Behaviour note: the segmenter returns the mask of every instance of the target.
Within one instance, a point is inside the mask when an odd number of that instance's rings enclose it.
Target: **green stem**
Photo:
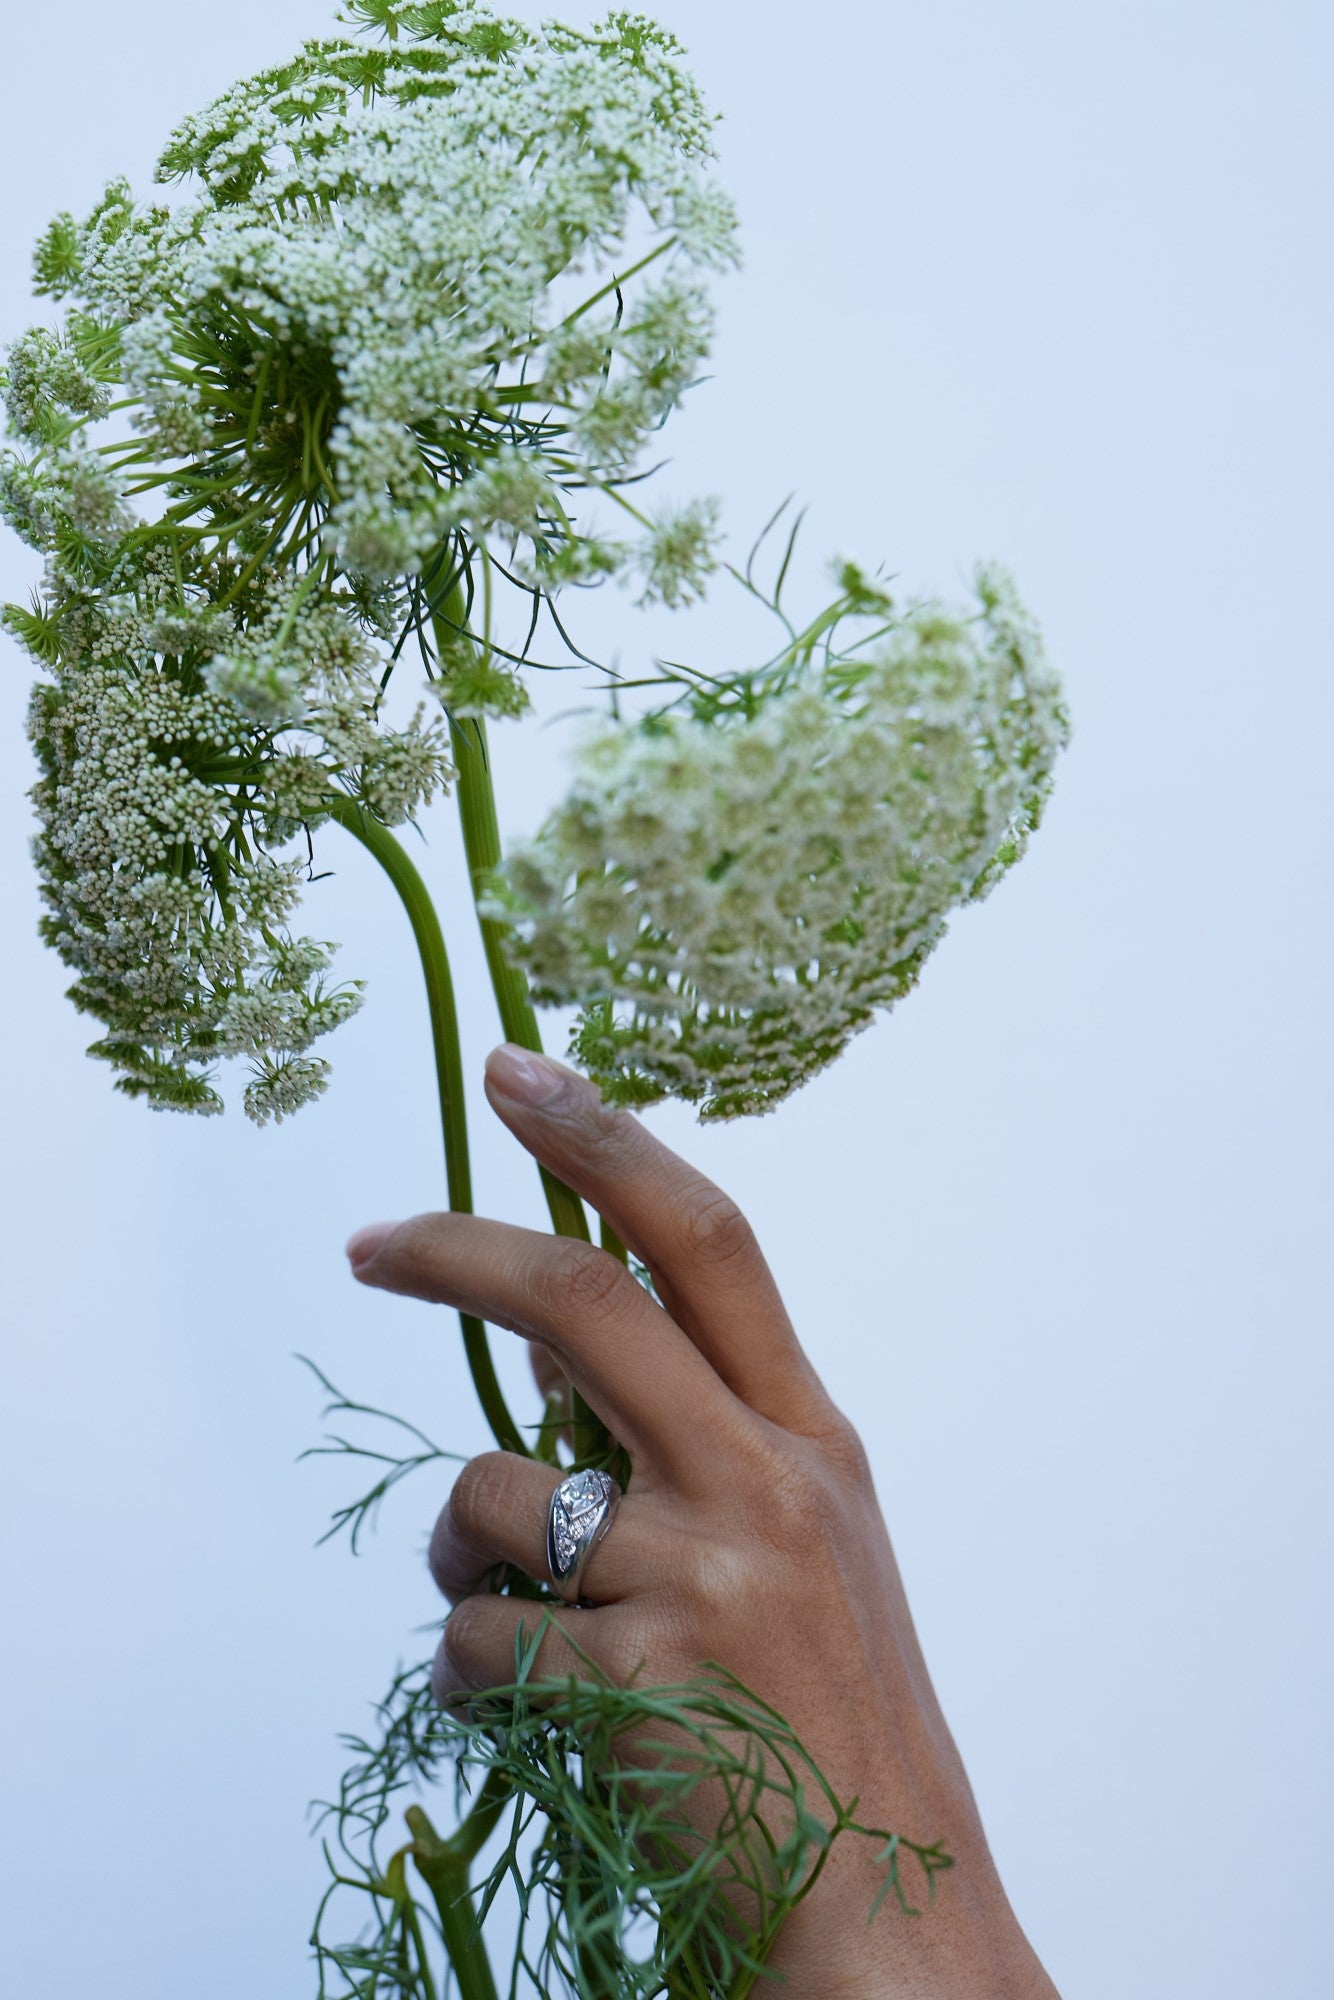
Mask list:
[[[463,838],[475,906],[501,862],[502,853],[485,722],[479,718],[460,723],[451,718],[450,724]],[[509,1041],[534,1052],[541,1052],[541,1037],[524,974],[507,957],[503,942],[505,926],[477,911],[485,956],[504,1032]],[[588,1241],[590,1229],[579,1197],[547,1169],[541,1168],[542,1183],[555,1233]],[[467,609],[462,575],[432,614],[436,640],[443,654],[466,629]]]
[[[341,798],[331,804],[330,815],[365,846],[385,870],[398,893],[412,925],[428,993],[450,1207],[454,1212],[470,1214],[473,1208],[462,1063],[450,965],[439,920],[422,877],[398,840],[354,800]],[[459,1312],[465,1354],[480,1403],[497,1443],[506,1451],[532,1455],[504,1399],[495,1372],[484,1323],[474,1315]]]
[[[480,718],[460,723],[451,718],[451,736],[463,837],[475,906],[501,862],[502,853],[485,722]],[[505,927],[478,910],[478,919],[488,968],[505,1038],[521,1047],[540,1053],[543,1044],[524,974],[508,960],[503,941]],[[583,1205],[576,1193],[545,1167],[538,1166],[554,1232],[588,1242],[591,1235]],[[572,1441],[575,1464],[600,1463],[607,1454],[609,1441],[605,1428],[575,1390],[573,1397]],[[461,574],[432,614],[437,643],[443,655],[467,629],[465,582]]]
[[[481,719],[461,724],[451,721],[451,733],[465,849],[476,904],[501,861],[502,855],[485,724]],[[523,973],[511,963],[503,947],[504,926],[477,911],[486,958],[505,1036],[510,1042],[539,1053],[542,1047],[540,1032]],[[590,1233],[583,1204],[577,1194],[544,1166],[538,1166],[553,1228],[556,1234],[589,1242]],[[575,1464],[601,1463],[608,1452],[607,1431],[576,1390],[572,1392],[572,1446]],[[443,609],[446,620],[456,612],[452,599]],[[456,613],[462,617],[461,589]]]
[[[418,1806],[409,1807],[406,1817],[413,1838],[412,1859],[431,1893],[437,1911],[448,1956],[454,1972],[459,2000],[499,2000],[487,1953],[479,1933],[469,1888],[467,1859],[452,1851],[452,1842],[441,1841],[425,1812]]]
[[[419,1985],[423,1990],[423,2000],[437,2000],[437,1988],[431,1969],[430,1960],[416,1907],[410,1900],[404,1907],[404,1924],[416,1952]]]
[[[475,1859],[494,1829],[501,1815],[514,1796],[508,1780],[493,1769],[487,1775],[466,1817],[452,1835],[443,1843],[452,1858],[462,1864],[468,1864]]]
[[[500,864],[501,848],[485,724],[480,720],[450,724],[463,836],[475,902]],[[486,960],[505,1036],[512,1044],[540,1053],[542,1038],[523,973],[510,962],[503,947],[504,925],[478,912],[478,917]],[[589,1229],[579,1196],[543,1167],[542,1182],[555,1233],[589,1241]]]

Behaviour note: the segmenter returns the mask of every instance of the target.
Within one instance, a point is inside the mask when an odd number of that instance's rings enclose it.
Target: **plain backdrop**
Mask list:
[[[723,494],[738,551],[787,491],[811,504],[801,587],[839,550],[888,564],[910,588],[960,589],[978,555],[1011,563],[1067,677],[1078,732],[1032,855],[986,906],[961,917],[915,996],[773,1119],[706,1133],[673,1107],[654,1123],[748,1206],[819,1366],[863,1427],[928,1654],[1017,1908],[1069,2000],[1320,2000],[1332,1990],[1329,1659],[1330,735],[1330,12],[1316,0],[1120,0],[1099,8],[1009,0],[745,6],[675,0],[664,10],[726,118],[720,144],[745,222],[747,269],[724,286],[715,378],[673,424],[668,486]],[[354,1289],[340,1247],[354,1225],[441,1203],[422,996],[401,913],[359,854],[328,833],[310,922],[371,985],[364,1014],[335,1038],[332,1093],[282,1130],[154,1118],[114,1097],[34,930],[23,656],[6,641],[0,690],[0,952],[3,975],[4,1426],[0,1436],[4,1983],[35,2000],[279,2000],[313,1991],[304,1940],[322,1869],[302,1815],[436,1606],[420,1557],[445,1481],[405,1489],[363,1560],[311,1545],[353,1474],[294,1458],[318,1433],[319,1399],[294,1350],[466,1453],[485,1444],[448,1315]],[[173,119],[329,23],[324,0],[70,0],[12,15],[2,54],[0,330],[26,325],[29,242],[56,208],[86,209],[113,171],[142,185]],[[454,935],[472,1074],[495,1035],[446,806],[432,819],[430,868]],[[504,827],[527,832],[562,786],[564,727],[531,724],[498,737]],[[655,644],[728,651],[737,610],[724,592],[684,638],[610,598],[596,609],[604,642],[641,667]],[[493,1214],[539,1219],[532,1177],[474,1096],[480,1200]],[[25,590],[32,569],[12,539],[0,551],[6,594]],[[543,693],[549,714],[583,699],[578,677]]]

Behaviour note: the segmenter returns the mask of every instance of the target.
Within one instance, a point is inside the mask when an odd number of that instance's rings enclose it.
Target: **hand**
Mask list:
[[[793,2000],[1036,2000],[1055,1993],[1017,1924],[994,1869],[967,1778],[928,1679],[859,1436],[829,1399],[796,1337],[759,1247],[736,1206],[627,1114],[607,1110],[594,1087],[557,1064],[507,1046],[491,1055],[485,1084],[491,1105],[524,1147],[593,1204],[652,1273],[662,1306],[611,1255],[590,1246],[464,1215],[433,1215],[361,1232],[348,1251],[362,1282],[465,1309],[540,1344],[629,1452],[634,1476],[611,1530],[592,1554],[582,1588],[592,1607],[556,1613],[610,1676],[677,1684],[716,1660],[783,1714],[861,1823],[946,1846],[956,1865],[936,1878],[936,1902],[912,1919],[891,1904],[866,1922],[882,1873],[873,1842],[841,1836],[813,1893],[790,1914],[769,1961]],[[436,1661],[435,1686],[442,1699],[512,1680],[517,1626],[534,1622],[533,1602],[477,1590],[500,1562],[545,1578],[545,1521],[558,1470],[500,1451],[476,1458],[460,1473],[431,1541],[431,1570],[454,1608]],[[544,1643],[539,1672],[565,1672],[555,1632]]]

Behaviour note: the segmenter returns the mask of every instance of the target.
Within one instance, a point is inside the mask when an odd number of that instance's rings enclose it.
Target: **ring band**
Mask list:
[[[581,1595],[583,1575],[593,1551],[610,1527],[622,1495],[618,1483],[602,1470],[586,1470],[569,1475],[553,1492],[548,1515],[547,1558],[552,1585],[566,1604],[577,1604]]]

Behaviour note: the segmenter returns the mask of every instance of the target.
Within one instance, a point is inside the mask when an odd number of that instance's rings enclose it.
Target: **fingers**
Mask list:
[[[606,1108],[595,1086],[547,1059],[505,1044],[488,1059],[485,1084],[493,1108],[530,1152],[595,1206],[650,1269],[665,1305],[729,1388],[750,1407],[771,1420],[801,1429],[827,1415],[828,1401],[796,1338],[758,1243],[738,1208],[715,1185],[660,1143],[632,1116]]]
[[[511,1563],[536,1581],[547,1580],[547,1525],[552,1495],[565,1476],[561,1470],[512,1454],[492,1451],[471,1460],[460,1472],[433,1531],[429,1551],[430,1570],[439,1588],[454,1603],[471,1593],[498,1564]],[[589,1555],[582,1581],[582,1595],[593,1603],[609,1603],[625,1597],[653,1577],[663,1560],[663,1533],[653,1525],[654,1509],[634,1492],[622,1500],[611,1529]]]
[[[531,1670],[532,1676],[591,1678],[590,1666],[619,1682],[630,1680],[640,1663],[639,1626],[623,1605],[591,1610],[555,1610],[532,1601],[494,1595],[478,1595],[464,1600],[449,1618],[433,1665],[432,1682],[435,1698],[447,1707],[458,1707],[459,1696],[510,1684],[517,1678],[518,1659],[541,1631],[541,1643]]]
[[[425,1215],[388,1231],[369,1231],[348,1246],[356,1277],[367,1284],[456,1307],[553,1347],[567,1376],[639,1465],[656,1467],[685,1487],[698,1486],[712,1463],[753,1419],[727,1390],[688,1338],[616,1259],[589,1245],[464,1215]]]

